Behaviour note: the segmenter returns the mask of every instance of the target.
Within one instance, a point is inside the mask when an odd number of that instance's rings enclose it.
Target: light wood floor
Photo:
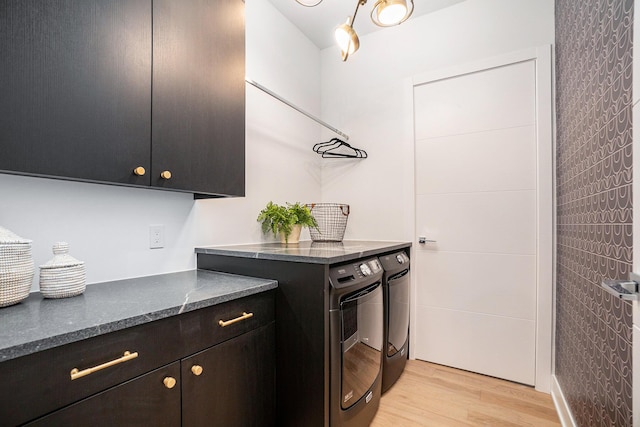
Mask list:
[[[403,374],[390,390],[383,395],[378,413],[372,423],[371,427],[454,426],[489,426],[493,427],[514,426],[561,426],[550,395],[538,392],[531,387],[498,379],[421,361],[409,360]]]

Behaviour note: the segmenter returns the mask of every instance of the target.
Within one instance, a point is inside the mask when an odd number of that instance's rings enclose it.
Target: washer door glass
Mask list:
[[[341,377],[341,408],[347,409],[359,401],[373,385],[381,370],[381,353],[383,345],[383,298],[381,284],[377,282],[369,287],[348,295],[340,303],[341,325],[342,368]]]

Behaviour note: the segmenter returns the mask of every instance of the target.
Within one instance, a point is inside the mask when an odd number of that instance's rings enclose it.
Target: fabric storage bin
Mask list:
[[[32,241],[18,236],[5,228],[0,227],[0,308],[18,303],[28,297],[34,274],[34,265],[31,246]]]
[[[75,296],[83,293],[86,288],[86,275],[84,262],[76,259],[68,254],[69,245],[65,242],[58,242],[53,247],[54,258],[40,267],[40,291],[44,298],[63,298]]]

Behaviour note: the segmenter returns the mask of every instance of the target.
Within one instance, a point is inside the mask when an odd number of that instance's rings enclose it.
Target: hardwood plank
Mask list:
[[[561,426],[551,396],[537,391],[531,387],[461,370],[417,360],[409,360],[404,372],[398,381],[382,398],[379,410],[371,425],[373,427],[410,427],[425,426],[434,427],[483,426],[501,427],[526,426],[544,427]]]

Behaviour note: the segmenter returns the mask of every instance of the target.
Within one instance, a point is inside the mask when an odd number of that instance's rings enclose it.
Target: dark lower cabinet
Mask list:
[[[242,335],[194,355],[182,361],[182,425],[186,427],[209,426],[217,425],[228,427],[265,427],[275,425],[275,353],[274,349],[275,335],[275,327],[273,323]]]
[[[203,427],[216,425],[228,427],[269,427],[275,424],[275,325],[272,323],[214,346],[187,358],[133,379],[27,424],[31,427],[97,427],[130,426]]]
[[[170,365],[151,372],[117,386],[32,422],[26,425],[33,427],[66,427],[70,426],[81,427],[146,426],[157,426],[176,427],[180,426],[181,408],[181,395],[179,382],[180,368],[179,361]]]
[[[241,427],[270,427],[275,425],[275,291],[267,291],[47,350],[0,363],[0,426],[25,425],[43,427],[147,426],[188,427],[210,426]],[[79,371],[85,374],[75,378]]]

